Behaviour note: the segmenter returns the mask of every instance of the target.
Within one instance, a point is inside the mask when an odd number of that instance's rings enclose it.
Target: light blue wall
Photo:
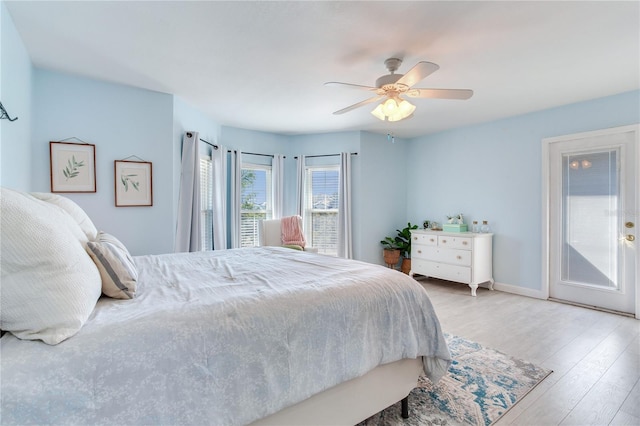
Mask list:
[[[1,2],[0,7],[1,64],[0,69],[0,99],[12,119],[18,117],[17,121],[0,120],[0,185],[19,190],[30,190],[32,165],[30,160],[31,154],[32,98],[32,64],[22,40],[19,35],[4,2]]]
[[[353,221],[357,226],[358,238],[353,239],[357,241],[358,247],[359,259],[372,263],[384,264],[382,254],[383,248],[379,241],[387,236],[396,237],[396,229],[406,227],[407,173],[405,162],[408,142],[397,137],[394,143],[390,142],[385,135],[362,132],[359,160],[361,167],[360,184],[354,192],[354,214]]]
[[[50,190],[49,142],[74,137],[96,145],[97,192],[86,194],[65,194],[80,205],[88,214],[99,229],[115,235],[128,247],[133,255],[172,252],[175,227],[174,214],[174,179],[173,96],[166,94],[50,71],[36,69],[34,73],[34,117],[32,139],[32,190],[46,192]],[[115,207],[114,194],[114,162],[131,156],[136,156],[153,163],[153,207]]]
[[[220,142],[228,148],[239,150],[245,152],[250,152],[264,154],[287,154],[289,137],[281,135],[225,126],[221,126]]]
[[[640,90],[551,109],[483,124],[416,138],[409,141],[406,159],[408,172],[407,201],[407,217],[416,224],[427,218],[443,223],[446,215],[463,213],[468,223],[474,220],[488,220],[494,233],[494,278],[500,283],[541,291],[542,194],[541,147],[543,138],[631,124],[640,122]]]

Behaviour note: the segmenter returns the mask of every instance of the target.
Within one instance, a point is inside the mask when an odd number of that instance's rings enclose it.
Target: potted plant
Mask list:
[[[412,225],[409,221],[407,226],[401,230],[397,230],[397,235],[395,240],[399,245],[401,253],[403,257],[403,261],[401,267],[401,271],[407,275],[411,270],[411,230],[414,230],[418,228],[418,225]]]
[[[379,242],[384,246],[383,253],[384,260],[387,266],[388,267],[394,269],[398,262],[400,257],[401,252],[400,247],[400,243],[393,238],[389,237],[385,237],[385,239]]]

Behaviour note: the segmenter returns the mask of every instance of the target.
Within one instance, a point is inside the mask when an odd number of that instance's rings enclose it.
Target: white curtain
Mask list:
[[[297,158],[297,183],[296,206],[296,214],[304,218],[305,202],[305,163],[306,159],[304,155],[299,155]]]
[[[283,217],[284,203],[284,156],[280,154],[275,154],[272,163],[272,180],[273,190],[272,192],[273,218],[276,219]]]
[[[352,237],[351,214],[351,157],[350,153],[342,152],[340,155],[341,159],[339,177],[339,195],[338,240],[338,256],[341,257],[351,259],[353,255],[352,250]]]
[[[230,200],[231,204],[230,209],[230,218],[231,248],[240,248],[241,222],[241,205],[242,185],[241,181],[242,163],[242,156],[240,151],[234,150],[231,153],[231,174],[230,191],[231,195]]]
[[[217,149],[212,150],[212,157],[213,192],[212,196],[213,204],[213,247],[215,250],[227,248],[227,154],[227,149],[223,146],[219,145]]]
[[[186,132],[183,138],[181,172],[178,206],[176,235],[174,247],[174,252],[191,252],[201,250],[201,209],[199,141],[198,132]]]

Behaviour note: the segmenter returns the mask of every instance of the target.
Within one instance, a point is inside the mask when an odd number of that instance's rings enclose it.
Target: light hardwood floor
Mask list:
[[[548,301],[541,300],[480,288],[476,297],[471,297],[469,287],[462,284],[420,278],[419,282],[426,288],[445,332],[467,338],[485,346],[553,370],[549,376],[495,424],[499,426],[513,425],[640,425],[640,320],[609,313]]]

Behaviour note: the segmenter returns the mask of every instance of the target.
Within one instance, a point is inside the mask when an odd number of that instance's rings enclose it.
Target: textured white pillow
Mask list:
[[[62,209],[24,193],[2,188],[0,204],[2,232],[0,242],[1,259],[0,328],[11,332],[20,339],[41,340],[49,344],[57,344],[78,332],[93,310],[101,292],[101,282],[98,270],[80,242],[86,237],[76,222]]]
[[[67,212],[76,222],[80,227],[86,236],[87,240],[90,241],[97,239],[98,231],[92,221],[83,209],[73,201],[70,199],[56,194],[48,193],[33,192],[29,194],[36,198],[58,206]]]
[[[87,245],[87,251],[97,266],[101,276],[102,282],[102,292],[109,297],[120,299],[131,299],[135,297],[137,279],[138,275],[134,262],[129,252],[123,244],[114,236],[104,232],[100,231],[96,241],[89,241]]]

